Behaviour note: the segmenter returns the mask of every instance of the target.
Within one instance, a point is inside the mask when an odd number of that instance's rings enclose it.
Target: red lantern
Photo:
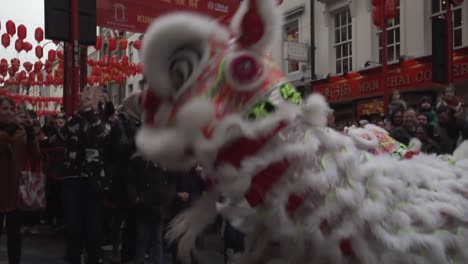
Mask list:
[[[46,82],[50,84],[52,84],[54,81],[54,79],[52,75],[48,74],[46,77]]]
[[[42,72],[38,72],[37,75],[37,80],[43,82],[44,80],[44,76]]]
[[[55,86],[59,86],[63,84],[63,77],[59,75],[55,75],[54,78],[54,82]]]
[[[372,0],[372,5],[374,6],[378,6],[382,5],[382,0]]]
[[[4,80],[1,76],[0,78],[0,84],[3,84],[4,82]]]
[[[45,62],[45,68],[51,68],[52,66],[52,62],[47,59]]]
[[[18,38],[22,40],[24,40],[27,36],[27,31],[26,27],[22,24],[18,26],[18,31],[17,29],[18,34]]]
[[[23,40],[21,39],[17,39],[15,42],[15,49],[19,54],[22,51],[23,47]]]
[[[89,86],[93,86],[95,84],[95,80],[93,76],[88,76],[87,78],[87,82]]]
[[[48,53],[48,60],[52,62],[56,60],[56,51],[54,50],[49,50]]]
[[[116,49],[116,39],[111,37],[111,38],[108,39],[109,49],[111,51],[115,51]]]
[[[22,80],[26,79],[27,74],[26,71],[22,70],[23,71],[19,72],[18,76],[20,80]]]
[[[381,28],[383,25],[382,10],[381,8],[383,7],[374,7],[373,12],[373,24],[378,27]]]
[[[95,66],[96,65],[96,61],[93,59],[88,59],[88,64],[91,66]]]
[[[56,45],[59,45],[60,43],[60,41],[54,40],[53,39],[53,43]]]
[[[34,70],[37,74],[37,72],[41,72],[43,67],[43,63],[40,61],[38,61],[34,63]]]
[[[102,41],[101,36],[97,36],[96,39],[95,49],[98,50],[100,50],[102,46]]]
[[[127,39],[123,38],[121,40],[120,38],[119,45],[120,49],[122,50],[126,50],[128,45],[128,43]]]
[[[116,67],[118,66],[119,62],[119,60],[117,56],[115,55],[111,57],[111,61],[110,62],[111,66]]]
[[[28,42],[23,42],[23,51],[24,49],[27,53],[32,50],[32,44]]]
[[[63,60],[64,56],[64,55],[63,51],[59,50],[56,54],[59,60]]]
[[[10,20],[6,22],[6,27],[7,33],[11,36],[15,35],[16,33],[16,26],[14,22]]]
[[[142,46],[142,41],[139,39],[138,39],[133,42],[133,46],[136,50],[140,50]]]
[[[29,81],[32,83],[36,82],[35,81],[35,73],[33,72],[29,72]]]
[[[103,61],[102,59],[102,63],[104,67],[108,67],[109,65],[109,56],[104,56]]]
[[[124,68],[128,67],[129,64],[129,60],[128,56],[124,55],[121,60],[121,64]]]
[[[43,56],[43,48],[39,45],[37,46],[36,46],[35,50],[35,54],[38,59],[41,59]]]
[[[1,38],[1,42],[4,47],[7,48],[10,44],[10,35],[7,34],[9,33],[3,33]]]
[[[101,69],[98,67],[93,67],[92,70],[92,75],[96,76],[100,76],[102,73]]]
[[[139,74],[143,74],[143,65],[140,63],[139,62],[136,66],[136,72]]]
[[[50,67],[48,68],[46,68],[46,73],[51,74],[52,72],[52,68]]]
[[[30,62],[28,61],[23,63],[23,67],[25,68],[27,72],[31,72],[32,68],[33,68],[33,64]]]
[[[386,18],[391,19],[392,19],[396,18],[398,10],[397,3],[397,1],[395,0],[386,0],[386,4],[385,9],[386,7]]]
[[[44,38],[44,32],[42,28],[39,27],[35,29],[35,39],[39,44]]]

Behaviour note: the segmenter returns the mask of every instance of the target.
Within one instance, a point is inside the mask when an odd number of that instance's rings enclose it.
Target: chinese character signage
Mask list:
[[[143,33],[154,19],[161,15],[176,11],[191,11],[205,14],[216,18],[222,22],[228,23],[230,19],[236,11],[239,4],[239,0],[97,0],[97,25],[100,26],[126,31]]]
[[[337,102],[369,97],[382,96],[383,92],[383,88],[382,81],[385,81],[387,91],[398,90],[405,90],[423,88],[435,85],[432,81],[432,70],[429,56],[420,60],[414,61],[414,65],[405,68],[404,63],[400,65],[391,65],[388,72],[383,80],[380,69],[375,69],[368,71],[364,71],[355,77],[344,76],[340,77],[333,77],[329,79],[315,81],[312,85],[315,91],[324,95],[329,102]],[[453,72],[455,81],[464,81],[468,80],[468,48],[459,51],[463,53],[454,57],[454,65]]]

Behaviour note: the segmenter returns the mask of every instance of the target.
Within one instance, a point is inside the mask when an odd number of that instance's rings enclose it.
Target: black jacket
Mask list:
[[[147,161],[140,157],[133,157],[130,161],[129,167],[128,192],[130,201],[133,201],[137,206],[137,221],[145,223],[163,223],[169,215],[169,210],[176,194],[175,185],[172,181],[172,179],[167,171],[152,162]]]
[[[93,189],[98,193],[110,191],[110,182],[109,175],[106,175],[104,163],[106,158],[105,155],[105,150],[110,130],[110,126],[104,121],[100,120],[96,114],[92,111],[74,114],[68,121],[64,129],[63,133],[65,137],[65,143],[66,151],[64,179],[79,178],[87,178]]]
[[[134,120],[128,117],[123,113],[121,113],[112,125],[111,132],[109,136],[109,142],[107,151],[108,155],[108,169],[112,179],[112,187],[111,200],[117,207],[127,207],[129,204],[127,189],[127,182],[129,178],[128,172],[131,156],[136,152],[135,139],[136,132],[140,124]]]

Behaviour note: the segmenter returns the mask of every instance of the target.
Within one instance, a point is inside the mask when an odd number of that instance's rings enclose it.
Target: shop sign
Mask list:
[[[344,78],[333,82],[314,86],[314,90],[324,95],[329,102],[335,102],[382,95],[383,93],[382,76],[380,72],[369,76],[359,76],[355,78],[349,79]],[[385,79],[386,87],[389,91],[396,90],[402,90],[415,89],[435,85],[432,82],[432,70],[431,63],[417,64],[407,69],[401,67],[389,72]],[[464,57],[456,58],[454,62],[454,81],[468,80],[468,56]]]
[[[142,33],[145,32],[150,23],[157,17],[164,14],[175,11],[192,11],[204,14],[216,18],[221,21],[227,22],[235,13],[239,5],[239,0],[97,0],[97,25],[118,30]]]

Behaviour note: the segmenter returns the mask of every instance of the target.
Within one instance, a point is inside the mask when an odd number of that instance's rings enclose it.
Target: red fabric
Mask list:
[[[353,251],[351,241],[349,239],[345,239],[341,241],[339,246],[340,246],[341,253],[345,256],[351,256],[353,255]]]
[[[287,205],[286,208],[287,211],[290,216],[294,214],[304,202],[304,198],[302,196],[295,194],[291,194],[288,199]]]
[[[409,151],[405,154],[404,158],[407,159],[412,159],[415,155],[419,155],[420,153],[420,151]]]
[[[269,192],[274,184],[277,183],[289,167],[290,165],[289,161],[284,160],[279,162],[272,164],[258,173],[253,177],[251,182],[250,189],[246,192],[245,197],[248,202],[250,206],[254,208],[263,203],[265,195]]]
[[[264,35],[265,27],[264,22],[261,17],[257,6],[257,1],[266,1],[264,0],[250,0],[249,3],[249,8],[243,19],[241,26],[241,30],[242,34],[240,38],[240,42],[245,46],[250,46],[256,44]]]
[[[287,122],[281,122],[274,130],[269,133],[258,139],[254,139],[242,138],[235,141],[220,151],[215,162],[215,166],[217,166],[221,163],[228,163],[232,165],[237,168],[240,168],[242,160],[249,156],[255,155],[256,153],[282,129],[287,126]]]

